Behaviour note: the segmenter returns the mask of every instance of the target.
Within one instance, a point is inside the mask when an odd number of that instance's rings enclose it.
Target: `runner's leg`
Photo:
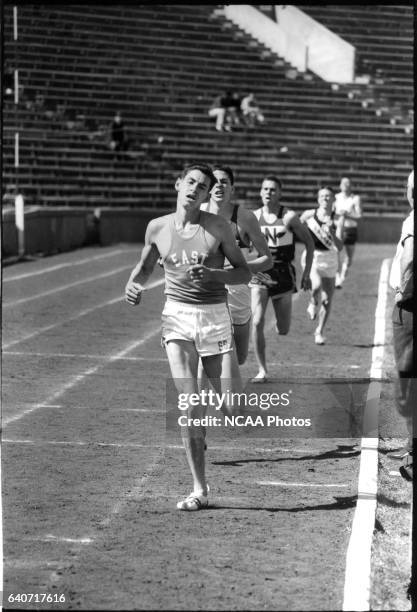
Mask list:
[[[185,340],[172,340],[166,343],[166,350],[171,371],[178,393],[198,393],[197,377],[199,356],[193,343]],[[188,425],[181,428],[181,433],[188,463],[192,474],[193,482],[193,492],[197,495],[207,495],[207,485],[205,477],[205,456],[204,451],[205,431],[203,426]],[[188,418],[199,419],[203,417],[205,410],[202,405],[188,407],[187,414]]]
[[[258,366],[258,373],[255,377],[260,378],[265,377],[267,373],[265,349],[265,341],[264,332],[265,314],[267,307],[269,297],[268,290],[263,287],[251,287],[252,305],[253,337],[255,356]]]
[[[276,322],[276,327],[277,331],[280,335],[284,335],[288,334],[290,327],[291,323],[292,307],[292,293],[288,293],[273,298],[272,302],[275,314]]]

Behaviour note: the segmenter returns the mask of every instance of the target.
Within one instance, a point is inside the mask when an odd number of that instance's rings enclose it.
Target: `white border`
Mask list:
[[[385,319],[388,281],[391,259],[383,259],[379,280],[377,305],[375,315],[375,323],[374,346],[372,353],[372,363],[370,373],[371,382],[369,386],[364,414],[364,429],[374,437],[361,438],[361,455],[358,488],[358,499],[352,525],[351,535],[347,551],[343,606],[342,611],[366,611],[370,609],[371,569],[371,558],[372,540],[375,522],[378,466],[378,407],[380,395],[384,351],[385,333]]]

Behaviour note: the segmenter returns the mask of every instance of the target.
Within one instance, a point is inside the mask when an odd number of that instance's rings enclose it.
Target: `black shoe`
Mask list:
[[[403,464],[399,469],[399,471],[402,477],[409,482],[413,480],[413,459],[412,452],[409,452],[403,459]]]

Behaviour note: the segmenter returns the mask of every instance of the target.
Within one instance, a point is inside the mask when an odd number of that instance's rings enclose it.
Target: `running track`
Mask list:
[[[133,245],[121,245],[110,248],[90,248],[5,268],[3,272],[3,437],[4,599],[11,593],[50,593],[66,595],[59,609],[329,609],[342,609],[347,550],[356,503],[360,453],[359,438],[243,438],[209,442],[208,474],[213,493],[209,510],[191,515],[175,511],[175,501],[188,492],[190,480],[181,447],[174,434],[165,435],[165,382],[170,372],[160,344],[160,315],[164,301],[161,269],[157,269],[139,308],[130,308],[123,302],[123,287],[140,251]],[[306,295],[295,295],[292,331],[288,337],[276,337],[270,310],[267,323],[268,357],[273,379],[324,378],[351,381],[368,379],[371,371],[378,283],[382,261],[394,254],[392,245],[359,245],[353,271],[343,290],[337,293],[327,333],[329,344],[317,348],[312,341],[314,325],[305,318]],[[255,373],[252,351],[242,373],[247,378]]]

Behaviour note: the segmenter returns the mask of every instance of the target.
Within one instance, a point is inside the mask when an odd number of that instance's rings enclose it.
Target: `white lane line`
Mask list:
[[[86,264],[90,264],[91,262],[115,256],[119,254],[129,252],[134,253],[134,250],[126,249],[119,249],[109,253],[103,254],[82,259],[71,262],[67,262],[48,267],[41,270],[33,271],[5,278],[3,278],[3,283],[21,280],[27,278],[32,278],[39,275],[44,274],[63,269],[69,267],[74,268],[72,267]]]
[[[159,451],[153,459],[151,464],[147,466],[145,474],[136,480],[125,496],[119,499],[114,505],[106,519],[102,520],[99,524],[103,527],[107,527],[115,516],[118,515],[129,500],[139,501],[142,497],[144,492],[143,490],[146,483],[153,474],[156,467],[157,467],[164,455],[165,449],[159,447]]]
[[[46,352],[18,351],[14,351],[2,350],[3,355],[33,357],[55,358],[61,358],[99,360],[105,360],[106,356],[95,354],[60,353]],[[125,357],[119,360],[124,361],[140,362],[144,361],[149,362],[168,362],[168,358],[158,357]]]
[[[350,485],[346,484],[334,483],[329,484],[329,483],[325,484],[321,483],[301,483],[278,481],[259,481],[255,484],[263,486],[271,486],[294,487],[307,487],[330,488],[336,488],[347,487]]]
[[[115,408],[112,412],[116,411],[120,411],[143,413],[148,413],[161,414],[165,413],[165,409],[161,409],[151,408],[147,409],[143,408]]]
[[[43,327],[37,329],[17,339],[4,344],[3,345],[3,352],[15,345],[49,331],[57,327],[85,316],[96,310],[124,301],[125,297],[124,296],[120,296],[80,311],[72,316]],[[146,290],[152,289],[164,283],[165,279],[160,279],[148,284]]]
[[[375,381],[370,383],[364,413],[364,430],[370,437],[364,437],[361,441],[361,454],[358,487],[358,499],[354,515],[351,534],[346,557],[346,566],[344,590],[343,611],[366,611],[370,609],[371,567],[371,556],[372,540],[375,523],[378,465],[378,408],[381,384]],[[375,313],[375,327],[370,378],[377,379],[382,377],[386,321],[385,320],[388,281],[391,259],[385,259],[382,264],[379,280],[377,305]]]
[[[0,593],[3,593],[3,584],[4,564],[3,541],[3,533],[2,529],[3,517],[2,500],[3,496],[2,487],[2,478],[0,478]],[[0,443],[0,466],[2,466],[1,447]],[[0,610],[2,605],[1,600],[2,599],[0,596]]]
[[[15,444],[21,444],[43,446],[94,446],[107,447],[130,448],[162,449],[161,447],[168,449],[175,449],[184,450],[183,444],[167,444],[162,441],[160,444],[124,443],[88,441],[68,440],[46,440],[2,438],[2,443]],[[244,452],[246,461],[247,455],[248,447],[232,447],[227,444],[223,446],[218,446],[209,444],[208,450],[216,451],[235,452]],[[304,454],[307,450],[301,449],[257,448],[252,450],[264,454],[264,453],[273,452],[279,453],[290,452],[293,454]]]
[[[158,328],[148,333],[145,337],[130,344],[124,349],[113,355],[109,355],[106,360],[88,369],[82,373],[73,377],[57,391],[47,398],[44,403],[38,404],[21,412],[8,418],[3,418],[3,426],[4,428],[11,423],[20,419],[38,409],[42,409],[46,405],[50,405],[59,398],[63,396],[65,392],[77,385],[87,377],[94,374],[106,364],[111,363],[126,356],[130,352],[141,346],[156,335],[160,333],[159,326]]]
[[[310,367],[325,368],[335,368],[340,367],[340,363],[330,364],[326,364],[302,363],[293,363],[289,362],[285,363],[281,362],[269,362],[269,365],[274,366],[279,366],[283,367],[288,366],[292,368],[295,367],[307,367],[312,368]],[[353,369],[358,369],[361,367],[358,365],[343,365],[344,369],[348,368]]]
[[[73,538],[61,536],[57,536],[52,534],[48,534],[44,536],[35,537],[31,537],[21,538],[25,541],[30,541],[53,542],[61,542],[79,544],[88,544],[93,541],[90,537],[78,538]]]
[[[3,302],[3,308],[12,307],[38,299],[70,289],[74,287],[108,277],[132,268],[132,264],[119,267],[107,272],[85,278],[81,280],[64,285],[59,286],[47,291],[8,302]]]

